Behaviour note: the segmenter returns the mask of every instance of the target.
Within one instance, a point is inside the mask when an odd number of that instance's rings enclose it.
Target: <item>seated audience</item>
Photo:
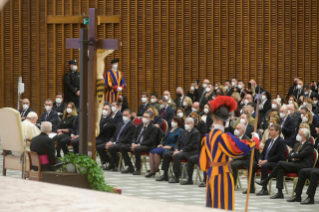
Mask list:
[[[135,134],[131,142],[131,147],[126,149],[122,148],[121,149],[121,153],[125,161],[126,165],[129,167],[125,170],[121,172],[123,173],[132,173],[133,171],[133,175],[140,175],[141,163],[141,153],[144,152],[148,152],[154,148],[156,147],[156,140],[158,129],[151,123],[151,119],[152,119],[154,115],[151,111],[146,111],[143,115],[143,123],[139,124],[136,129]],[[135,168],[136,168],[135,172],[130,158],[128,154],[129,151],[134,152],[135,158]]]
[[[141,95],[141,99],[142,105],[139,106],[137,116],[143,116],[144,113],[149,105],[150,105],[148,96],[146,92],[143,92]],[[132,114],[134,118],[135,116],[136,118],[136,114],[134,113],[133,113]],[[134,116],[133,114],[134,114],[135,114]]]
[[[192,111],[192,106],[193,102],[189,97],[185,97],[183,101],[183,107],[185,111],[186,116],[190,116],[189,115]]]
[[[274,99],[272,100],[271,109],[273,110],[277,110],[278,112],[281,107],[281,104],[276,100],[278,99]]]
[[[281,124],[279,118],[277,117],[272,117],[268,123],[269,123],[268,126],[268,127],[263,133],[262,139],[260,141],[259,149],[263,149],[265,142],[270,138],[269,129],[273,124],[277,124],[279,125]],[[283,138],[282,132],[280,136]]]
[[[29,112],[33,111],[30,107],[30,103],[29,99],[25,98],[22,101],[22,109],[19,110],[20,116],[21,116],[21,120],[24,121],[26,118]]]
[[[163,96],[167,101],[168,105],[174,109],[175,110],[176,109],[176,105],[172,99],[171,100],[171,95],[169,91],[165,91],[163,92]]]
[[[297,90],[297,83],[300,79],[298,77],[294,77],[293,84],[289,89],[286,99],[290,100],[289,99],[289,98],[292,94],[293,96],[294,91]],[[289,104],[291,104],[290,102]]]
[[[204,105],[210,101],[211,99],[212,101],[214,94],[215,96],[214,88],[213,84],[209,83],[211,84],[208,84],[205,90],[205,93],[200,100],[199,105],[200,108],[203,109]]]
[[[231,86],[231,81],[230,80],[226,80],[224,86],[225,84],[224,88],[226,89],[226,92],[224,92],[227,96],[231,96],[233,92],[233,90]]]
[[[316,133],[315,126],[312,124],[313,120],[312,114],[310,112],[306,112],[303,117],[302,120],[301,124],[302,123],[307,123],[309,125],[310,129],[310,136],[316,137]]]
[[[158,98],[158,94],[156,93],[152,93],[150,96],[150,100],[151,104],[150,105],[156,108],[157,112],[160,108],[159,107]]]
[[[253,101],[252,95],[250,94],[245,94],[241,101],[239,105],[239,109],[241,112],[239,113],[242,113],[242,110],[245,105],[246,107],[248,103],[252,103]]]
[[[199,101],[195,98],[197,98],[198,94],[197,95],[198,91],[198,86],[196,89],[196,83],[191,83],[191,85],[190,89],[187,93],[186,96],[190,98],[192,101],[192,102],[195,101]]]
[[[156,174],[159,170],[159,166],[161,162],[161,157],[164,153],[172,151],[173,152],[177,141],[182,131],[181,127],[182,123],[182,121],[180,117],[176,116],[174,116],[171,123],[171,127],[167,132],[163,139],[163,140],[155,149],[151,150],[149,154],[150,172],[145,177],[149,178],[150,177]]]
[[[209,104],[205,104],[204,107],[203,112],[202,110],[201,117],[202,121],[206,124],[207,133],[210,132],[210,129],[212,125],[213,121],[211,117],[210,115],[209,117],[210,107],[209,109]]]
[[[56,96],[56,101],[57,102],[53,103],[53,110],[55,110],[58,114],[58,115],[61,120],[63,116],[63,112],[66,107],[66,103],[62,100],[64,100],[63,98],[63,94],[61,93],[57,93]]]
[[[123,119],[121,109],[121,104],[117,102],[113,102],[111,103],[112,117],[116,126],[121,125],[122,125],[123,121]]]
[[[294,119],[295,127],[298,125],[299,120],[300,116],[300,112],[298,111],[295,112],[294,107],[294,105],[292,104],[288,104],[287,107],[288,111],[288,115]]]
[[[312,110],[313,101],[309,98],[305,98],[306,101],[308,101],[304,106],[308,109],[310,113],[313,118],[313,122],[311,123],[315,126],[318,126],[319,122],[319,118],[318,115],[313,113]]]
[[[168,123],[170,125],[172,117],[174,116],[175,112],[175,111],[172,107],[168,105],[168,101],[166,97],[160,97],[158,101],[160,105],[160,109],[159,114],[161,117],[161,118],[165,119]]]
[[[273,169],[269,176],[265,178],[260,181],[256,181],[256,183],[263,186],[267,186],[269,179],[276,178],[276,187],[279,191],[273,196],[269,198],[274,199],[283,199],[284,197],[282,192],[283,186],[283,179],[285,173],[299,173],[301,169],[306,168],[312,168],[314,163],[313,158],[313,146],[309,139],[310,137],[310,132],[304,128],[299,130],[296,138],[297,142],[291,152],[288,154],[288,158],[289,162],[283,161],[279,161]]]
[[[177,108],[175,115],[181,118],[182,123],[181,124],[180,128],[184,129],[184,122],[187,117],[186,113],[185,115],[185,110],[182,108]]]
[[[176,99],[174,99],[174,104],[175,102],[176,107],[181,107],[183,106],[183,102],[185,97],[183,88],[181,87],[177,87],[176,91],[176,95],[177,95]]]
[[[287,106],[282,106],[280,109],[280,113],[281,123],[282,133],[284,137],[284,140],[287,145],[291,147],[294,145],[295,129],[295,125],[294,119],[290,116],[288,115],[288,111]]]
[[[47,99],[45,102],[44,106],[46,111],[42,113],[41,122],[46,121],[47,121],[51,122],[52,126],[52,132],[57,132],[58,124],[58,115],[57,111],[53,110],[53,101],[51,99]]]
[[[199,103],[200,102],[194,102],[192,106],[192,112],[197,112],[198,114],[200,110]]]
[[[147,111],[149,111],[153,113],[154,115],[152,119],[151,120],[152,124],[153,123],[155,127],[160,128],[162,127],[163,120],[159,114],[158,111],[155,107],[150,105],[149,107],[148,105]]]
[[[207,127],[205,123],[201,120],[201,116],[197,113],[196,112],[192,112],[189,117],[193,118],[194,120],[194,125],[195,125],[194,127],[199,131],[201,139],[204,137],[207,132]]]
[[[56,163],[60,162],[56,156],[55,153],[55,145],[53,140],[48,136],[52,131],[52,126],[51,122],[44,121],[41,125],[41,132],[38,136],[34,137],[31,141],[30,150],[37,153],[39,156],[40,161],[41,165],[41,171],[54,171],[58,168],[53,167]]]
[[[31,141],[32,138],[39,135],[41,132],[37,126],[35,125],[38,119],[38,117],[36,113],[32,111],[28,113],[27,118],[24,122],[21,123],[21,129],[23,134],[23,138],[26,138],[27,141]],[[30,149],[30,142],[27,142],[27,145],[26,148],[28,152]]]
[[[57,131],[57,135],[52,139],[57,142],[57,156],[60,157],[61,157],[60,152],[62,147],[64,154],[64,155],[68,153],[68,149],[65,143],[62,144],[61,141],[64,138],[69,137],[73,128],[76,117],[78,116],[76,107],[75,106],[73,102],[69,102],[67,105],[66,109],[64,111],[63,118],[61,121]]]

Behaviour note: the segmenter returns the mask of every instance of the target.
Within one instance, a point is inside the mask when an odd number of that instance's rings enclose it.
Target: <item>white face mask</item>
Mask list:
[[[181,118],[183,118],[184,114],[181,112],[177,113],[177,117],[178,116]]]
[[[241,118],[240,120],[240,124],[241,124],[245,125],[246,121],[245,119]]]
[[[169,100],[168,96],[165,95],[164,98],[167,100]]]
[[[248,99],[244,100],[244,104],[246,105],[250,102],[247,100]]]
[[[281,98],[277,98],[277,102],[281,103]]]
[[[297,85],[297,89],[301,89],[301,85]]]
[[[225,86],[225,89],[228,90],[230,88],[227,86]]]
[[[284,118],[285,116],[285,114],[284,113],[280,113],[280,118]]]
[[[30,107],[26,104],[23,104],[22,108],[23,106],[23,110],[26,110]]]
[[[164,104],[160,104],[160,109],[162,109],[166,106]]]
[[[236,129],[234,131],[234,135],[237,137],[239,137],[240,133],[240,131]]]
[[[301,120],[303,118],[303,114],[301,114]]]
[[[107,116],[108,115],[108,111],[106,110],[102,110],[102,114],[103,116]]]
[[[186,107],[188,105],[187,102],[183,102],[183,106]]]
[[[191,86],[190,89],[192,91],[194,91],[195,90],[194,86]]]
[[[147,124],[148,123],[148,119],[143,117],[142,119],[143,123],[143,124]]]
[[[266,96],[263,95],[262,98],[263,101],[266,100]]]
[[[302,119],[302,123],[304,123],[308,122],[308,118],[307,117],[303,117]]]
[[[289,100],[288,103],[288,104],[292,104],[293,101]]]
[[[318,101],[319,100],[314,100],[314,104],[317,105]]]
[[[143,97],[142,99],[141,97],[141,100],[144,104],[147,100],[147,98]]]
[[[111,109],[113,113],[116,112],[117,108],[114,106],[112,106]]]
[[[77,69],[78,69],[76,65],[73,66],[73,71],[77,71]]]
[[[296,140],[300,142],[302,139],[302,137],[298,134],[297,133]]]
[[[190,130],[190,125],[186,124],[184,125],[185,129],[186,130]]]
[[[197,109],[196,109],[192,107],[192,112],[197,112]]]
[[[218,87],[216,85],[215,90],[216,90],[220,87]]]
[[[123,121],[126,122],[130,119],[129,118],[125,116],[123,116]]]
[[[209,87],[206,87],[205,91],[208,92],[210,92],[211,91]]]
[[[303,106],[306,106],[306,102],[303,102]]]
[[[203,112],[206,114],[210,113],[209,112],[209,109],[208,108],[204,108]]]
[[[207,86],[207,84],[205,83],[203,83],[203,88],[206,88]]]
[[[112,64],[112,69],[116,71],[117,71],[118,67],[117,63],[116,65],[115,63],[113,66]]]
[[[66,111],[69,115],[72,111],[72,109],[71,108],[67,108]]]
[[[173,122],[172,120],[171,123],[172,128],[173,128],[177,127],[177,123]]]
[[[269,123],[269,127],[271,127],[273,124],[274,123]]]
[[[156,103],[156,99],[152,98],[151,99],[151,103]]]
[[[288,111],[288,115],[292,114],[291,113],[289,109]]]
[[[237,85],[235,84],[237,83],[233,82],[230,84],[234,87]]]
[[[276,104],[272,104],[272,109],[276,109],[277,108]]]
[[[242,85],[240,83],[237,87],[240,89],[242,89]]]
[[[305,91],[304,94],[307,95],[308,95],[308,91]]]
[[[50,111],[51,109],[51,107],[49,106],[45,106],[46,111]]]
[[[56,102],[57,104],[61,104],[62,103],[62,99],[60,98],[56,98]]]

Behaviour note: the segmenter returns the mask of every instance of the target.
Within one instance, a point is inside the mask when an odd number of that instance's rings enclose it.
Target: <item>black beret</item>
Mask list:
[[[77,65],[77,61],[75,60],[71,60],[70,62],[69,60],[69,65]]]
[[[117,57],[115,60],[114,58],[111,62],[111,64],[118,63],[119,61],[119,59]]]

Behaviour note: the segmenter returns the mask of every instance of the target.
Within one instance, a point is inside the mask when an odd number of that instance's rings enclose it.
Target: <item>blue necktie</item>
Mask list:
[[[143,140],[146,127],[147,126],[144,126],[142,131],[137,141],[138,145],[141,141],[142,140]]]
[[[127,123],[123,123],[123,124],[118,134],[115,142],[118,141],[119,138],[126,124]]]
[[[265,159],[266,161],[270,150],[271,149],[274,142],[272,139],[271,141],[266,152],[265,157]]]

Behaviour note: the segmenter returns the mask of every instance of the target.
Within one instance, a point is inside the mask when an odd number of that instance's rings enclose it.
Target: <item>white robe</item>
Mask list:
[[[37,126],[29,121],[27,118],[25,121],[21,123],[22,132],[23,134],[23,139],[25,136],[27,140],[31,140],[34,137],[40,134],[41,132]],[[30,151],[30,142],[27,142],[26,149],[28,151]]]

